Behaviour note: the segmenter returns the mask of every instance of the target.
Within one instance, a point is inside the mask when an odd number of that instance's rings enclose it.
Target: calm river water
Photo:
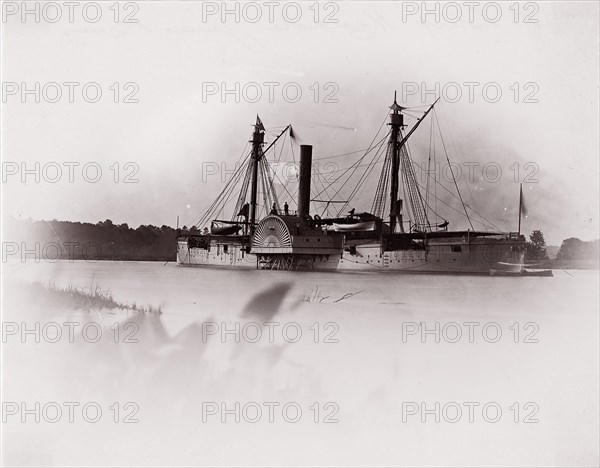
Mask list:
[[[59,261],[3,264],[3,401],[17,403],[2,410],[7,419],[3,433],[4,465],[88,465],[88,459],[105,466],[310,465],[347,465],[532,466],[597,465],[599,352],[598,271],[556,271],[552,278],[514,278],[441,275],[306,273],[181,268],[172,263]],[[100,309],[92,299],[83,309],[64,292],[101,290],[119,303],[139,310]],[[81,409],[87,404],[86,411],[102,409],[96,421]],[[77,402],[70,421],[67,402]],[[21,403],[34,413],[23,414]]]

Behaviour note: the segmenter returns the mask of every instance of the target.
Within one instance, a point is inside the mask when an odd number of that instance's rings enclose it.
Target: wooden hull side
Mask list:
[[[514,264],[515,268],[522,269],[524,251],[518,250],[516,241],[504,240],[481,239],[467,244],[439,242],[428,244],[426,249],[414,249],[382,251],[380,243],[355,245],[351,252],[345,251],[340,261],[339,269],[355,270],[360,269],[367,270],[444,273],[466,273],[487,274],[500,262]]]
[[[224,245],[211,245],[209,249],[188,246],[188,242],[179,240],[177,248],[177,264],[185,266],[205,266],[222,267],[238,269],[246,268],[257,269],[257,255],[249,254],[243,250],[244,246],[241,244],[230,244],[225,250]]]
[[[244,246],[240,244],[222,245],[212,245],[208,248],[188,247],[188,243],[182,240],[178,241],[177,261],[180,265],[234,268],[303,270],[316,271],[365,271],[398,272],[459,273],[470,274],[490,274],[491,269],[507,269],[506,264],[510,264],[509,269],[520,270],[523,264],[524,251],[518,248],[518,241],[507,239],[482,239],[465,242],[442,239],[429,242],[426,249],[404,249],[384,251],[379,241],[359,241],[352,245],[346,244],[343,251],[338,254],[322,255],[275,255],[247,253]]]

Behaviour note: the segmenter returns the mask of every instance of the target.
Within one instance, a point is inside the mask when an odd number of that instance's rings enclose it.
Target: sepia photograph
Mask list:
[[[600,458],[600,3],[593,1],[208,1],[192,0],[2,1],[1,6],[1,103],[2,223],[0,392],[1,396],[0,467],[599,467]]]

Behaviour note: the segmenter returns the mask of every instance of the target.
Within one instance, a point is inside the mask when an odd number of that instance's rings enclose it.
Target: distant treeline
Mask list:
[[[96,224],[64,221],[56,221],[9,220],[4,224],[3,247],[3,257],[32,260],[40,259],[104,260],[127,261],[174,261],[176,257],[176,246],[177,230],[169,226],[142,225],[135,229],[130,228],[127,224],[114,224],[110,219]],[[185,228],[180,231],[184,233],[197,231],[195,227],[189,229]]]
[[[135,229],[130,228],[127,224],[115,224],[109,219],[96,224],[53,220],[49,221],[17,220],[10,218],[3,223],[3,261],[10,258],[31,260],[38,259],[104,260],[127,261],[175,261],[177,230],[169,226],[142,225]],[[537,261],[550,268],[597,268],[600,254],[600,240],[585,241],[575,238],[564,239],[555,260],[549,260],[545,250],[546,245],[541,231],[533,231],[527,246],[527,262]],[[200,232],[195,226],[188,229],[185,225],[180,231],[183,234]]]
[[[583,241],[577,238],[569,238],[564,240],[557,252],[556,258],[550,260],[547,251],[547,247],[542,230],[533,230],[526,243],[525,262],[529,264],[535,264],[544,268],[563,269],[598,269],[599,265],[600,249],[600,240],[587,241]]]
[[[558,260],[598,260],[600,253],[600,240],[587,241],[583,241],[577,238],[570,238],[563,241],[555,259]]]
[[[590,268],[598,268],[600,261],[600,240],[587,241],[583,241],[577,238],[568,238],[563,241],[555,259],[547,261],[545,266],[552,268],[574,269],[581,268],[585,269]]]

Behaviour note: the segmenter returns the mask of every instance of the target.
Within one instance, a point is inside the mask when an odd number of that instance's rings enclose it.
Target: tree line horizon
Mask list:
[[[179,229],[168,226],[141,225],[134,229],[126,223],[116,224],[109,219],[96,223],[50,220],[52,221],[35,221],[30,218],[22,220],[11,218],[5,225],[5,242],[30,243],[46,243],[53,242],[73,246],[64,258],[68,259],[150,261],[174,261],[176,252],[176,239],[178,234],[199,234],[203,231],[195,226],[184,226]],[[555,259],[548,259],[547,246],[542,230],[532,230],[526,243],[525,261],[598,261],[600,240],[584,241],[575,237],[563,239]],[[93,249],[84,247],[91,244],[95,245]]]

